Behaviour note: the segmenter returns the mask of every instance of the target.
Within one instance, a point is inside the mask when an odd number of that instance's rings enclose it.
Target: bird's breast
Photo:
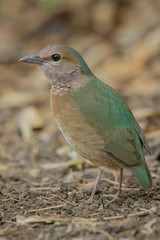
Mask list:
[[[78,109],[74,107],[75,103],[73,99],[69,94],[66,94],[62,96],[55,95],[51,95],[51,99],[50,99],[53,115],[58,126],[65,138],[72,148],[76,151],[83,157],[91,161],[97,165],[105,165],[107,166],[112,165],[109,167],[115,167],[113,166],[113,162],[108,159],[108,161],[106,161],[105,143],[103,139],[100,135],[98,135],[95,129],[87,123],[85,117]],[[100,161],[104,163],[106,164],[101,164]]]

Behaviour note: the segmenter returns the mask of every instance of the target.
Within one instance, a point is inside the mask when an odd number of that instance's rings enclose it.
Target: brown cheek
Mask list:
[[[75,70],[76,68],[75,64],[70,62],[65,62],[67,63],[63,64],[61,71],[64,73],[68,75],[72,74]]]

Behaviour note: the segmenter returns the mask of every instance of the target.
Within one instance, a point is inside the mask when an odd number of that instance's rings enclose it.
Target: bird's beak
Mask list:
[[[38,54],[34,54],[34,55],[27,56],[20,59],[17,61],[28,63],[40,64],[41,65],[44,61],[44,60],[40,58]]]

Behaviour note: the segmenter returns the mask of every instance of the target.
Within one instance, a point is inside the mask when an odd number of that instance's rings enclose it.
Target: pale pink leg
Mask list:
[[[121,192],[121,188],[123,175],[123,168],[120,168],[120,173],[119,186],[117,194],[117,197],[120,198]]]
[[[95,184],[90,197],[89,200],[91,203],[93,201],[94,195],[95,195],[97,186],[99,182],[101,176],[103,172],[103,169],[99,168],[99,171],[96,179]]]

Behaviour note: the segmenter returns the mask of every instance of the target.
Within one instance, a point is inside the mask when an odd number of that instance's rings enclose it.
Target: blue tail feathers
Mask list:
[[[145,188],[151,188],[152,186],[152,178],[146,162],[145,163],[145,159],[144,162],[143,160],[139,166],[134,166],[133,169],[134,174],[141,185]]]

